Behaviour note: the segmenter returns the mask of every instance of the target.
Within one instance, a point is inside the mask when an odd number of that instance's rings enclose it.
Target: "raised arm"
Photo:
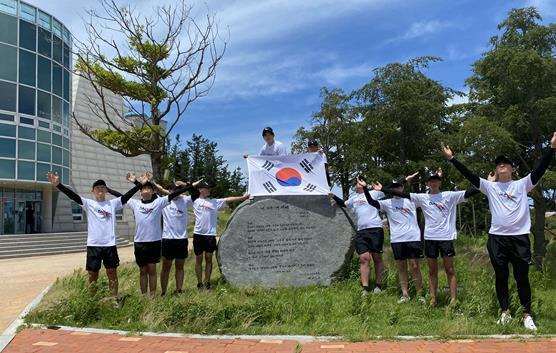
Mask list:
[[[171,201],[178,196],[184,192],[192,190],[192,185],[188,183],[186,183],[185,186],[183,186],[177,189],[173,192],[168,195],[168,200]]]
[[[464,196],[465,199],[469,199],[471,197],[480,193],[480,190],[476,188],[470,188],[466,190]]]
[[[382,191],[384,194],[396,196],[403,198],[410,199],[410,193],[404,192],[400,192],[395,190],[389,189],[384,189],[381,184],[380,182],[376,181],[374,182],[373,183],[373,189],[377,191]]]
[[[549,149],[542,157],[539,164],[537,166],[531,173],[531,180],[533,185],[537,184],[546,171],[556,151],[556,132],[554,132],[551,140]]]
[[[60,181],[58,174],[51,171],[47,173],[47,177],[50,183],[59,190],[75,202],[83,206],[83,202],[80,196],[78,195],[70,189],[64,186]]]
[[[158,183],[154,183],[155,186],[159,191],[161,193],[164,195],[170,195],[170,191],[166,189],[159,184]]]
[[[338,206],[346,208],[345,201],[334,194],[332,193],[327,194],[334,199],[334,200],[338,205]]]
[[[116,197],[121,197],[124,195],[119,192],[108,187],[107,188],[107,192],[112,195]]]
[[[201,179],[197,181],[192,183],[190,188],[189,191],[191,198],[192,202],[194,202],[198,197],[199,199],[200,194],[199,189],[198,191],[197,186],[205,179]],[[181,186],[185,186],[189,184],[182,181],[176,181],[176,185]]]
[[[136,192],[140,190],[142,184],[140,183],[137,185],[136,185],[127,192],[126,194],[122,195],[120,193],[121,197],[121,201],[122,205],[125,205],[133,196]]]
[[[246,194],[242,196],[232,197],[228,197],[225,199],[227,204],[228,203],[242,202],[248,199],[249,199],[250,195],[248,194]]]
[[[380,203],[372,198],[368,189],[368,187],[367,183],[363,180],[359,178],[357,178],[357,182],[363,187],[364,194],[366,199],[369,204],[378,209],[380,209]]]
[[[453,152],[449,146],[442,143],[441,148],[444,155],[460,172],[466,179],[470,181],[472,185],[479,189],[480,186],[480,178],[474,174],[466,167],[454,157]]]

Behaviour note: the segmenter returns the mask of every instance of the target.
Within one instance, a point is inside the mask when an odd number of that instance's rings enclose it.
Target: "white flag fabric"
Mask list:
[[[249,156],[247,160],[249,175],[249,195],[254,196],[281,195],[327,195],[330,191],[327,181],[325,166],[325,159],[323,154],[317,152],[305,154],[278,156]]]

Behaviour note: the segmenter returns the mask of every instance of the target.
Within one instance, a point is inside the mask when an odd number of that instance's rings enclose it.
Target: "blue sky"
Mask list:
[[[195,132],[218,142],[220,151],[232,167],[239,166],[245,170],[246,166],[241,156],[245,153],[256,153],[263,143],[261,132],[264,126],[273,126],[278,140],[289,144],[296,130],[301,126],[306,126],[311,113],[319,110],[320,103],[319,92],[321,87],[341,88],[347,91],[360,87],[372,78],[372,69],[396,61],[404,61],[417,56],[432,55],[441,57],[445,61],[433,64],[427,72],[433,78],[452,88],[465,91],[464,80],[471,75],[471,65],[487,48],[489,38],[497,33],[497,24],[503,20],[512,7],[537,6],[546,23],[556,21],[556,0],[507,0],[485,1],[457,0],[314,0],[225,0],[192,1],[195,12],[201,13],[208,8],[215,13],[221,30],[229,30],[228,49],[217,72],[215,84],[209,95],[195,102],[174,130],[188,139]],[[65,0],[28,0],[33,4],[55,15],[78,37],[84,35],[81,20],[85,8],[95,8],[96,0],[69,2]],[[148,1],[133,1],[139,9],[147,14],[153,5]]]

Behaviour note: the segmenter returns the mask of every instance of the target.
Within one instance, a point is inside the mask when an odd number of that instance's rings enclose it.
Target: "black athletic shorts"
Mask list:
[[[203,254],[203,252],[213,253],[217,248],[216,236],[204,235],[194,234],[193,243],[194,255],[198,256]]]
[[[179,259],[183,259],[187,258],[188,254],[188,238],[184,239],[162,239],[162,256],[168,260]]]
[[[383,253],[384,236],[384,232],[382,228],[368,228],[357,231],[356,236],[354,241],[356,252],[360,255],[367,252],[376,253]]]
[[[145,242],[134,242],[134,252],[137,265],[140,267],[146,266],[148,264],[155,264],[160,262],[161,252],[161,241]]]
[[[401,242],[391,243],[391,247],[393,252],[394,259],[397,260],[416,259],[423,258],[422,244],[421,241],[410,241],[408,242]]]
[[[101,262],[103,263],[104,267],[108,269],[115,268],[119,266],[119,258],[117,248],[116,246],[99,247],[95,246],[87,246],[86,271],[98,272],[101,267]]]
[[[507,266],[508,263],[513,263],[516,261],[522,261],[528,264],[532,264],[530,239],[528,234],[526,235],[497,235],[489,234],[487,245],[489,256],[492,264],[498,266]]]
[[[429,240],[425,239],[425,256],[428,258],[438,258],[439,255],[444,258],[445,257],[452,257],[456,255],[453,240]]]

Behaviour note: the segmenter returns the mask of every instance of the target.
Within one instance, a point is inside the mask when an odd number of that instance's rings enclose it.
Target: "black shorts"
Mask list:
[[[384,232],[382,228],[368,228],[357,231],[354,243],[357,254],[361,255],[362,254],[367,252],[376,253],[383,253],[384,236]]]
[[[168,260],[179,259],[183,259],[187,258],[188,254],[188,238],[184,239],[162,239],[162,256]]]
[[[204,252],[213,253],[217,248],[216,236],[194,234],[193,243],[194,252],[196,256],[202,255]]]
[[[408,242],[401,242],[391,243],[391,247],[393,252],[394,259],[397,260],[416,259],[423,258],[422,243],[419,241],[410,241]]]
[[[161,241],[145,242],[134,242],[134,252],[137,265],[140,267],[146,266],[148,264],[155,264],[160,262],[161,252]]]
[[[95,246],[87,246],[86,271],[97,272],[101,269],[101,261],[105,268],[110,269],[115,268],[119,266],[119,258],[117,248],[116,246],[99,247]]]
[[[445,257],[452,257],[456,255],[453,240],[429,240],[425,239],[425,256],[428,258],[432,258],[436,259],[439,255],[444,258]]]
[[[508,263],[523,262],[528,264],[532,264],[530,239],[528,235],[514,235],[510,236],[504,235],[497,235],[489,234],[487,243],[487,247],[490,259],[493,266],[507,266]]]

